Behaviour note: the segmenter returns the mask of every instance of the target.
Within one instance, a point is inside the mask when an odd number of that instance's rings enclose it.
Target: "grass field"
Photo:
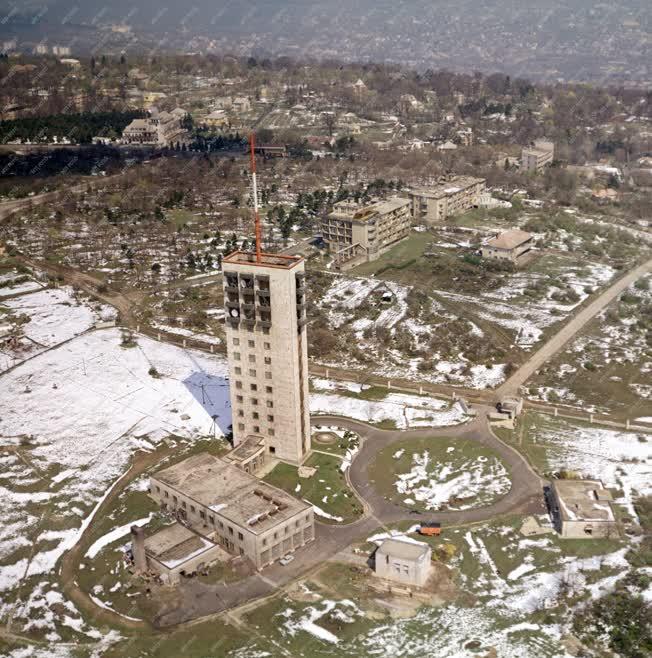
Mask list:
[[[353,521],[362,514],[362,506],[348,486],[344,474],[340,471],[341,460],[335,456],[320,454],[313,454],[306,463],[305,466],[317,468],[317,472],[311,478],[300,478],[298,474],[298,468],[281,462],[263,480],[315,505],[328,514],[346,523]],[[328,522],[338,522],[333,519],[326,518],[318,515],[318,520]]]
[[[423,439],[406,439],[393,444],[380,452],[370,469],[370,477],[379,492],[389,500],[413,509],[466,509],[489,504],[509,491],[511,485],[506,468],[498,457],[491,451],[473,441],[462,439],[448,439],[443,436]]]

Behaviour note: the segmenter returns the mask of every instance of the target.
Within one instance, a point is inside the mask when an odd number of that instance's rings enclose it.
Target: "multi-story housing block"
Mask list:
[[[433,187],[412,189],[409,193],[411,203],[412,217],[417,223],[434,224],[439,223],[448,217],[465,211],[475,206],[486,187],[485,179],[463,176],[455,176],[442,179]]]
[[[551,164],[554,158],[554,143],[547,140],[540,139],[535,141],[533,147],[523,149],[521,157],[521,169],[528,172],[540,172],[542,169]]]
[[[361,205],[351,201],[343,201],[335,204],[332,212],[323,218],[321,224],[322,237],[334,254],[336,266],[342,268],[351,267],[362,262],[374,260],[389,248],[409,234],[411,225],[410,200],[394,197],[366,205]]]

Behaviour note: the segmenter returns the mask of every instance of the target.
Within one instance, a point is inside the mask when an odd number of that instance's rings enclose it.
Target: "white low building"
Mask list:
[[[375,574],[380,578],[407,586],[424,587],[430,575],[432,551],[430,546],[423,542],[409,541],[399,538],[392,538],[384,541],[377,550],[375,556]]]

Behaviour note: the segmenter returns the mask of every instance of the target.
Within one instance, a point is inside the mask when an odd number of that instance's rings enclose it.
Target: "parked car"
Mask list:
[[[294,556],[289,554],[281,558],[280,559],[279,561],[282,566],[286,566],[290,563],[295,559]]]

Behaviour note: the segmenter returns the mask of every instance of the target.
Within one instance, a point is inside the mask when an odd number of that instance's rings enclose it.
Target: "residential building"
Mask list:
[[[170,113],[153,109],[151,116],[143,119],[134,119],[124,130],[122,136],[122,142],[130,144],[153,144],[161,146],[167,146],[183,139],[186,133],[181,127],[181,119],[179,113]]]
[[[213,111],[204,118],[202,122],[211,127],[220,128],[228,126],[229,122],[228,117],[226,111],[222,109],[218,109]]]
[[[456,133],[461,145],[464,146],[471,146],[473,143],[473,132],[472,128],[469,127],[458,130]]]
[[[350,201],[342,201],[335,204],[331,213],[322,219],[321,224],[322,237],[333,254],[337,268],[347,268],[363,262],[374,260],[397,242],[409,235],[411,225],[410,200],[398,197],[393,197],[386,200],[363,205]]]
[[[391,538],[384,541],[376,551],[375,556],[375,573],[378,577],[403,585],[418,587],[424,587],[430,575],[432,550],[430,546],[423,542],[409,541],[399,538]]]
[[[152,124],[148,119],[134,119],[124,128],[122,135],[122,142],[130,144],[155,144],[157,141],[157,130],[156,125]]]
[[[551,508],[556,528],[562,537],[569,538],[600,537],[617,537],[617,523],[611,506],[612,496],[599,480],[553,480],[551,488]]]
[[[442,221],[448,217],[465,211],[477,205],[479,197],[484,193],[486,183],[485,179],[463,176],[453,176],[439,179],[435,186],[426,188],[416,188],[409,191],[412,216],[416,222],[433,225]]]
[[[513,229],[504,232],[488,241],[481,249],[482,258],[506,260],[516,264],[523,255],[531,251],[534,242],[534,238],[530,233],[517,229]]]
[[[236,252],[223,259],[225,312],[225,329],[229,370],[234,444],[236,448],[252,437],[262,437],[268,453],[281,460],[296,464],[301,464],[311,450],[308,377],[305,265],[302,257],[262,254],[258,263],[255,254]]]
[[[52,48],[52,53],[56,56],[63,57],[67,57],[71,55],[71,48],[68,46],[54,45]]]
[[[547,166],[551,164],[554,158],[554,143],[543,139],[539,139],[534,142],[534,147],[523,148],[521,158],[521,169],[530,172],[540,172]]]
[[[148,567],[160,573],[184,565],[190,557],[195,558],[206,552],[201,562],[207,563],[215,553],[212,547],[219,546],[226,554],[247,557],[257,569],[261,569],[283,556],[293,552],[314,539],[314,513],[312,505],[262,481],[233,464],[207,453],[200,453],[153,474],[150,479],[150,496],[165,510],[175,515],[181,527],[168,527],[144,540]],[[168,550],[190,540],[196,548],[185,552],[177,550],[172,556],[165,556]]]

